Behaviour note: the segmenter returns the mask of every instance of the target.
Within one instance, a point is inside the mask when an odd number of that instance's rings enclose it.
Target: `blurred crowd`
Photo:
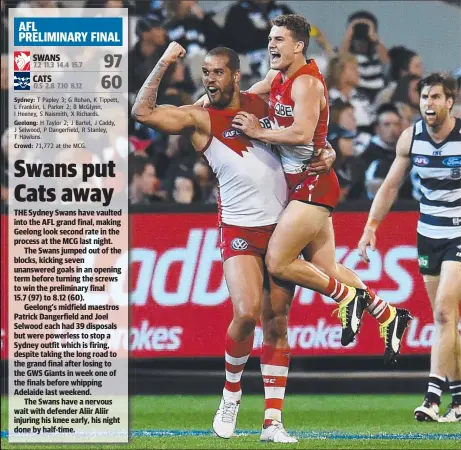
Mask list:
[[[334,167],[340,181],[343,202],[350,199],[372,199],[383,181],[394,159],[397,140],[404,129],[420,118],[417,83],[425,73],[424,64],[416,50],[400,46],[389,48],[380,38],[378,19],[368,11],[357,11],[348,18],[342,42],[338,47],[333,47],[317,23],[311,24],[311,43],[315,41],[315,52],[308,51],[308,56],[314,58],[324,74],[329,91],[330,105],[329,140],[338,155]],[[246,89],[265,75],[268,69],[267,38],[271,26],[270,21],[278,15],[297,12],[289,4],[273,0],[239,0],[216,13],[204,11],[197,0],[159,0],[145,1],[123,0],[87,0],[79,2],[87,7],[129,7],[132,24],[133,44],[129,51],[129,103],[130,109],[139,90],[170,41],[175,40],[187,50],[187,56],[170,68],[160,85],[158,103],[178,105],[191,104],[204,93],[201,82],[201,64],[207,51],[217,46],[229,46],[241,55],[242,88]],[[129,203],[146,205],[162,202],[215,204],[219,193],[216,180],[212,172],[187,139],[181,136],[167,136],[140,125],[128,118],[129,142],[113,142],[103,158],[121,155],[120,145],[129,145]],[[7,66],[7,14],[2,0],[1,32],[2,40],[1,101],[3,112],[7,106],[8,75]],[[4,113],[1,119],[1,140],[2,200],[6,202],[7,145],[11,130],[7,130],[7,120]],[[412,173],[400,191],[400,199],[419,199],[418,179]],[[53,0],[19,1],[21,7],[37,7],[76,6]],[[461,69],[455,75],[458,81],[458,97],[454,113],[461,118]]]

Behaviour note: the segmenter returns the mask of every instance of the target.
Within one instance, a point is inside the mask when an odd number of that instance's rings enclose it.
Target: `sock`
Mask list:
[[[461,380],[456,380],[458,381],[450,381],[449,383],[449,387],[451,392],[452,398],[452,402],[461,405]]]
[[[442,388],[444,381],[445,383],[445,378],[436,374],[430,373],[429,378],[428,387],[426,397],[430,402],[440,405],[441,400]]]
[[[236,400],[240,400],[242,394],[240,380],[246,363],[251,353],[253,347],[254,333],[246,341],[240,342],[235,342],[227,333],[225,344],[225,362],[226,380],[222,395],[227,398],[231,397]]]
[[[327,290],[324,294],[328,296],[334,300],[338,303],[342,301],[350,298],[355,295],[355,288],[352,288],[342,283],[331,277],[330,278]]]
[[[289,366],[290,356],[290,351],[289,347],[285,348],[276,348],[269,345],[263,344],[261,356],[260,360],[264,386],[265,396],[265,406],[264,425],[267,426],[271,424],[273,420],[282,422],[282,412]]]
[[[389,320],[391,317],[394,318],[396,309],[386,301],[382,299],[375,293],[371,289],[367,287],[367,291],[370,295],[371,301],[367,308],[368,312],[382,324]]]

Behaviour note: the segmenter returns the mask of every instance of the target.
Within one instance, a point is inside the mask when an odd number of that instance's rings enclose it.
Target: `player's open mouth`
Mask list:
[[[429,117],[435,117],[436,114],[435,111],[430,109],[431,110],[426,110],[425,115]]]
[[[275,52],[271,52],[270,55],[272,63],[273,62],[275,62],[279,60],[281,56],[279,53]]]
[[[214,87],[208,87],[207,89],[210,95],[212,95],[216,94],[219,90],[218,88]]]

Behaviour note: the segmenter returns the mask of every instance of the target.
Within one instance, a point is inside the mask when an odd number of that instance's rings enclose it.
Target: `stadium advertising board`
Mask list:
[[[110,302],[117,304],[122,301],[121,290],[129,289],[131,308],[131,323],[129,332],[120,328],[113,336],[112,348],[129,347],[133,358],[172,357],[207,357],[222,356],[224,349],[224,336],[231,317],[232,308],[222,270],[219,247],[219,235],[216,225],[216,214],[135,214],[131,216],[130,281],[118,282],[105,293],[95,293],[92,302],[100,304]],[[403,354],[422,354],[429,353],[434,331],[432,316],[422,279],[418,272],[415,230],[418,212],[392,212],[378,232],[378,250],[370,253],[371,262],[369,266],[360,262],[356,248],[366,217],[365,213],[340,212],[334,215],[338,260],[358,273],[361,278],[381,296],[395,305],[409,309],[414,317],[403,341]],[[333,301],[309,290],[297,288],[290,316],[289,338],[293,356],[380,355],[384,351],[377,322],[366,313],[361,331],[355,343],[345,348],[340,345],[341,330]],[[2,254],[2,292],[6,293],[6,257]],[[6,358],[6,321],[2,326],[2,358]],[[258,326],[254,347],[256,353],[262,344],[262,332]],[[115,257],[113,263],[128,264],[127,254]],[[6,232],[6,217],[2,215],[2,232]],[[2,308],[6,308],[6,295],[2,295]]]

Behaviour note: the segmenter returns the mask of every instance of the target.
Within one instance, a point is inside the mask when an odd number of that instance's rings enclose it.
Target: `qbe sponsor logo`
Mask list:
[[[275,110],[275,114],[280,117],[293,117],[293,108],[291,105],[287,105],[277,102],[274,109]]]

